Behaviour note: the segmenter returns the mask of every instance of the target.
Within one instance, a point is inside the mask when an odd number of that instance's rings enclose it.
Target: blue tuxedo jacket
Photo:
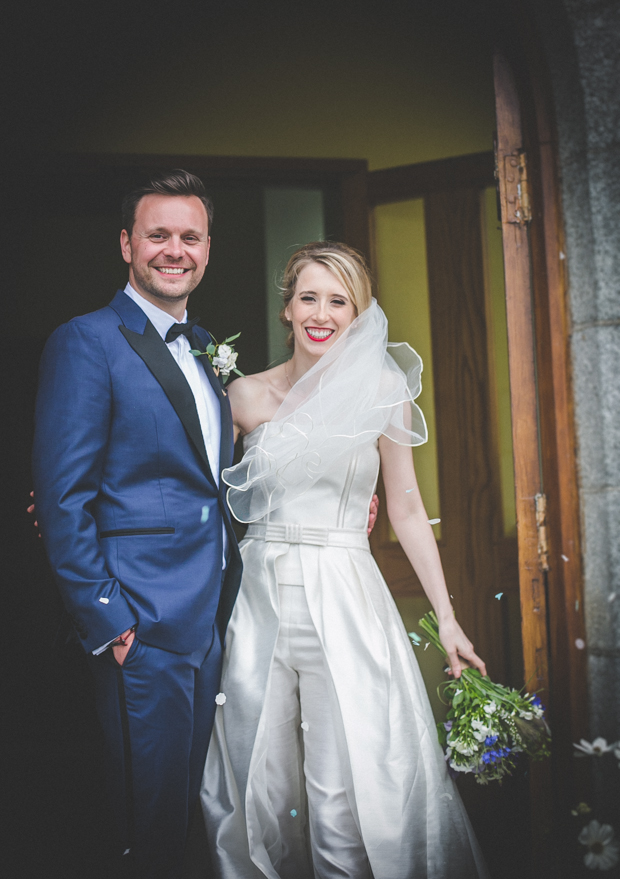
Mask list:
[[[206,643],[217,620],[223,633],[231,612],[241,577],[241,560],[225,498],[225,484],[217,485],[209,466],[193,394],[180,368],[146,315],[124,292],[119,291],[109,306],[60,326],[49,339],[41,361],[34,449],[34,485],[38,519],[46,549],[66,607],[86,651],[94,650],[137,622],[139,639],[172,652],[188,653]],[[198,359],[217,395],[221,412],[220,468],[232,464],[233,446],[232,418],[228,399],[206,356]],[[222,570],[222,521],[228,533],[228,559],[224,577]],[[195,331],[204,348],[210,339],[199,327]]]

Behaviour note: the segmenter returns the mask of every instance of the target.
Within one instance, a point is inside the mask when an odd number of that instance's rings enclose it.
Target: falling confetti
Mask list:
[[[451,800],[453,799],[452,795],[449,793],[445,792],[439,796],[442,798],[446,797]]]
[[[220,693],[215,696],[215,701],[217,705],[222,705],[227,701],[227,697],[224,693]]]
[[[421,639],[419,635],[415,632],[409,632],[408,635],[414,644],[415,646],[419,646],[421,642]]]
[[[579,650],[583,650],[586,646],[584,640],[578,637],[575,641],[575,645]]]
[[[441,520],[440,518],[433,518],[435,519],[430,519],[429,518],[428,523],[432,525],[438,524],[442,521]]]
[[[566,555],[562,554],[561,557],[564,562],[568,562],[569,560],[569,559]]]
[[[415,489],[411,488],[410,489],[406,489],[405,492],[406,493],[410,493]]]
[[[501,599],[504,593],[502,592],[498,592],[495,596],[496,599],[499,600]]]
[[[209,508],[206,504],[202,508],[201,514],[201,518],[200,520],[202,524],[204,524],[208,521],[209,517]]]
[[[427,642],[424,648],[425,652],[426,650],[430,644],[430,642]]]
[[[301,729],[305,731],[308,731],[309,729],[309,724],[305,721],[304,720],[301,724]]]
[[[616,597],[616,592],[612,593],[608,596],[608,602],[610,602],[614,601]]]
[[[293,809],[290,811],[290,815],[293,817],[296,817],[297,815],[297,810]]]

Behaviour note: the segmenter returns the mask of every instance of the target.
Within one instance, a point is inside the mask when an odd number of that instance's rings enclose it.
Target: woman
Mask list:
[[[229,879],[292,879],[344,877],[359,879],[455,878],[487,875],[467,818],[446,769],[422,679],[398,613],[368,547],[366,521],[381,462],[389,519],[439,618],[441,635],[454,675],[460,676],[462,658],[486,673],[484,666],[454,618],[435,542],[416,483],[410,447],[426,441],[425,419],[413,400],[420,390],[421,361],[408,345],[389,348],[405,369],[404,373],[387,352],[387,322],[371,294],[370,276],[360,256],[344,245],[320,242],[299,249],[285,269],[283,322],[292,330],[293,355],[288,362],[230,385],[230,396],[236,429],[244,436],[244,461],[224,473],[231,508],[238,519],[251,523],[242,546],[244,577],[228,631],[222,685],[225,702],[218,709],[201,795],[217,875]]]

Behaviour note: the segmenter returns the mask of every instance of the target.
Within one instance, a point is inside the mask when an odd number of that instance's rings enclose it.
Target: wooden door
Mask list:
[[[510,599],[514,613],[518,591],[515,537],[504,534],[500,485],[497,420],[483,229],[484,189],[494,185],[492,153],[373,172],[369,175],[369,197],[372,207],[423,198],[430,315],[441,533],[437,541],[457,616],[496,679],[519,684],[518,644],[510,651]],[[373,539],[373,551],[396,598],[420,594],[421,588],[397,542],[392,537],[383,506]],[[375,269],[381,281],[382,268],[375,253]]]

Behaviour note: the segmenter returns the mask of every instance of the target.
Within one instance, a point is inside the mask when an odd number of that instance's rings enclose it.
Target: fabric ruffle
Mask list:
[[[222,478],[228,486],[228,503],[235,517],[242,522],[254,522],[308,491],[314,483],[348,456],[354,448],[377,440],[382,434],[400,445],[417,446],[427,441],[427,427],[422,411],[414,401],[421,392],[422,359],[407,343],[387,343],[387,319],[374,298],[371,306],[356,318],[343,334],[321,358],[291,389],[273,419],[257,428],[258,439],[240,463],[223,471]]]

